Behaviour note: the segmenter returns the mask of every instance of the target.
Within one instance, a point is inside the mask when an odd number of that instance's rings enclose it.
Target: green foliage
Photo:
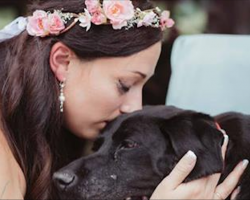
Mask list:
[[[0,29],[1,29],[6,25],[12,21],[17,17],[17,11],[14,9],[10,7],[2,7],[4,8],[0,8]]]

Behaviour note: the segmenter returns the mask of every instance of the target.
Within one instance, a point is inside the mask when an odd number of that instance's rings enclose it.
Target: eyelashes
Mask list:
[[[124,83],[120,80],[119,79],[118,88],[119,92],[122,94],[126,93],[130,90],[131,86],[129,86]]]

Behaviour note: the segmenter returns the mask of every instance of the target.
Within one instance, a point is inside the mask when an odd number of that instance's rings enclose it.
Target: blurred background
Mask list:
[[[154,4],[162,9],[167,9],[171,11],[171,17],[175,20],[176,24],[175,26],[166,32],[164,39],[162,53],[157,66],[155,74],[146,85],[143,92],[143,105],[150,105],[165,104],[165,100],[171,73],[170,58],[172,46],[176,38],[180,35],[185,35],[205,33],[228,34],[250,34],[250,0],[151,0]],[[0,0],[0,29],[10,22],[16,17],[21,15],[25,15],[25,8],[28,0]]]

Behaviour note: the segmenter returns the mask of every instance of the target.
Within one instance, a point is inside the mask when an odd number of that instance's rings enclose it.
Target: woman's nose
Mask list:
[[[129,113],[139,110],[143,109],[142,108],[142,100],[141,95],[130,99],[127,101],[126,101],[122,104],[120,109],[121,113]]]

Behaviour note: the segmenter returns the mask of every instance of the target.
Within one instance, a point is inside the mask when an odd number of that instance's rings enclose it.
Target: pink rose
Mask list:
[[[113,21],[112,24],[113,29],[118,30],[116,29],[120,29],[127,26],[128,25],[127,21]]]
[[[149,26],[152,25],[155,20],[157,16],[156,13],[155,13],[152,11],[148,13],[144,16],[143,20],[141,20],[138,22],[137,27],[145,26]]]
[[[35,36],[39,36],[44,37],[48,35],[49,35],[49,28],[48,21],[48,17],[46,12],[41,10],[38,10],[33,13],[33,16],[29,17],[28,18],[27,31],[29,35]]]
[[[162,30],[165,30],[166,28],[170,28],[175,24],[174,20],[170,18],[170,12],[168,11],[163,11],[161,15],[160,23]]]
[[[78,24],[82,27],[86,28],[86,32],[87,31],[90,29],[91,25],[91,18],[92,18],[90,14],[86,8],[85,10],[85,14],[82,14],[79,18],[80,24]]]
[[[53,12],[55,13],[49,15],[48,18],[49,30],[50,34],[59,35],[61,31],[65,29],[65,26],[63,21],[60,16],[57,12]]]
[[[175,22],[174,20],[170,18],[171,19],[168,19],[166,24],[167,28],[172,28],[170,27],[174,26]]]
[[[134,16],[134,7],[131,1],[132,0],[111,0],[113,1],[108,0],[104,0],[103,2],[103,6],[104,12],[108,19],[110,19],[111,24],[112,24],[114,29],[120,29],[128,24],[127,21],[133,18]]]
[[[100,10],[96,11],[94,14],[93,12],[92,19],[92,23],[96,24],[97,25],[105,24],[107,21],[107,19],[103,12]]]
[[[99,0],[85,0],[85,4],[88,11],[92,14],[99,10],[100,6],[100,4]]]

